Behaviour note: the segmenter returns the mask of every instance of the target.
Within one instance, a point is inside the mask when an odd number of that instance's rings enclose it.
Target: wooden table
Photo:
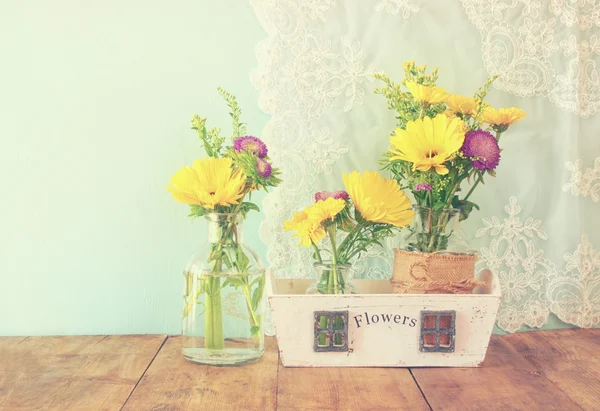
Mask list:
[[[188,363],[180,356],[180,338],[157,335],[128,336],[0,337],[0,410],[120,410],[366,410],[600,410],[600,329],[531,332],[493,337],[483,367],[466,369],[448,368],[395,368],[286,368],[279,364],[275,338],[268,338],[264,358],[252,365],[230,368],[210,367]]]

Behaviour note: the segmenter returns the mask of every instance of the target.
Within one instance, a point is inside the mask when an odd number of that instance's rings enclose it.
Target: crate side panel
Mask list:
[[[281,295],[269,297],[283,364],[287,366],[477,366],[483,361],[493,326],[500,299],[489,295],[472,296],[468,299],[430,295],[320,296],[313,298],[306,296],[289,296]],[[423,353],[419,351],[420,323],[420,312],[456,310],[456,330],[455,353]],[[349,310],[348,353],[321,353],[313,351],[314,311],[332,311]]]

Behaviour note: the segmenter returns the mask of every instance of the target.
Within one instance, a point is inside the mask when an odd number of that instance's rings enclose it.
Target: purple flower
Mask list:
[[[500,158],[500,150],[496,138],[489,132],[481,130],[477,130],[467,133],[465,136],[464,142],[461,150],[465,156],[471,159],[471,162],[474,168],[481,171],[494,169],[498,166]]]
[[[252,136],[242,136],[234,140],[233,147],[235,151],[249,151],[257,155],[261,159],[267,156],[268,151],[267,147],[263,141],[256,137]]]
[[[330,192],[326,191],[318,192],[315,195],[315,202],[322,201],[326,200],[327,198],[340,199],[346,200],[349,199],[349,195],[346,191],[340,190],[334,192]]]
[[[257,161],[256,165],[256,169],[259,175],[265,178],[267,178],[271,176],[272,172],[272,168],[271,164],[264,160],[259,158]]]
[[[432,186],[430,184],[426,183],[419,183],[414,187],[414,191],[430,191],[432,190]]]

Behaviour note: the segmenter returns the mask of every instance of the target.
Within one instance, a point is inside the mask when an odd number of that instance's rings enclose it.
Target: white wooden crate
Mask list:
[[[476,367],[483,363],[501,299],[499,281],[494,277],[488,287],[476,287],[473,294],[391,294],[391,283],[387,280],[353,280],[361,294],[351,295],[306,295],[305,290],[315,280],[305,279],[280,279],[267,275],[268,298],[277,336],[281,360],[284,366],[293,367]],[[455,323],[454,352],[422,352],[420,347],[421,327],[421,315],[423,311],[455,311]],[[314,312],[319,311],[343,311],[348,311],[347,352],[315,352],[313,347],[315,322]]]

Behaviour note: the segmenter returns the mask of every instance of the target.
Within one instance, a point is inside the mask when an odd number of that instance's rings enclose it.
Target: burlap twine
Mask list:
[[[410,293],[417,294],[470,294],[475,286],[486,284],[474,279],[476,255],[460,254],[410,252],[405,250],[395,249],[393,273],[391,280],[393,293],[402,294]]]

